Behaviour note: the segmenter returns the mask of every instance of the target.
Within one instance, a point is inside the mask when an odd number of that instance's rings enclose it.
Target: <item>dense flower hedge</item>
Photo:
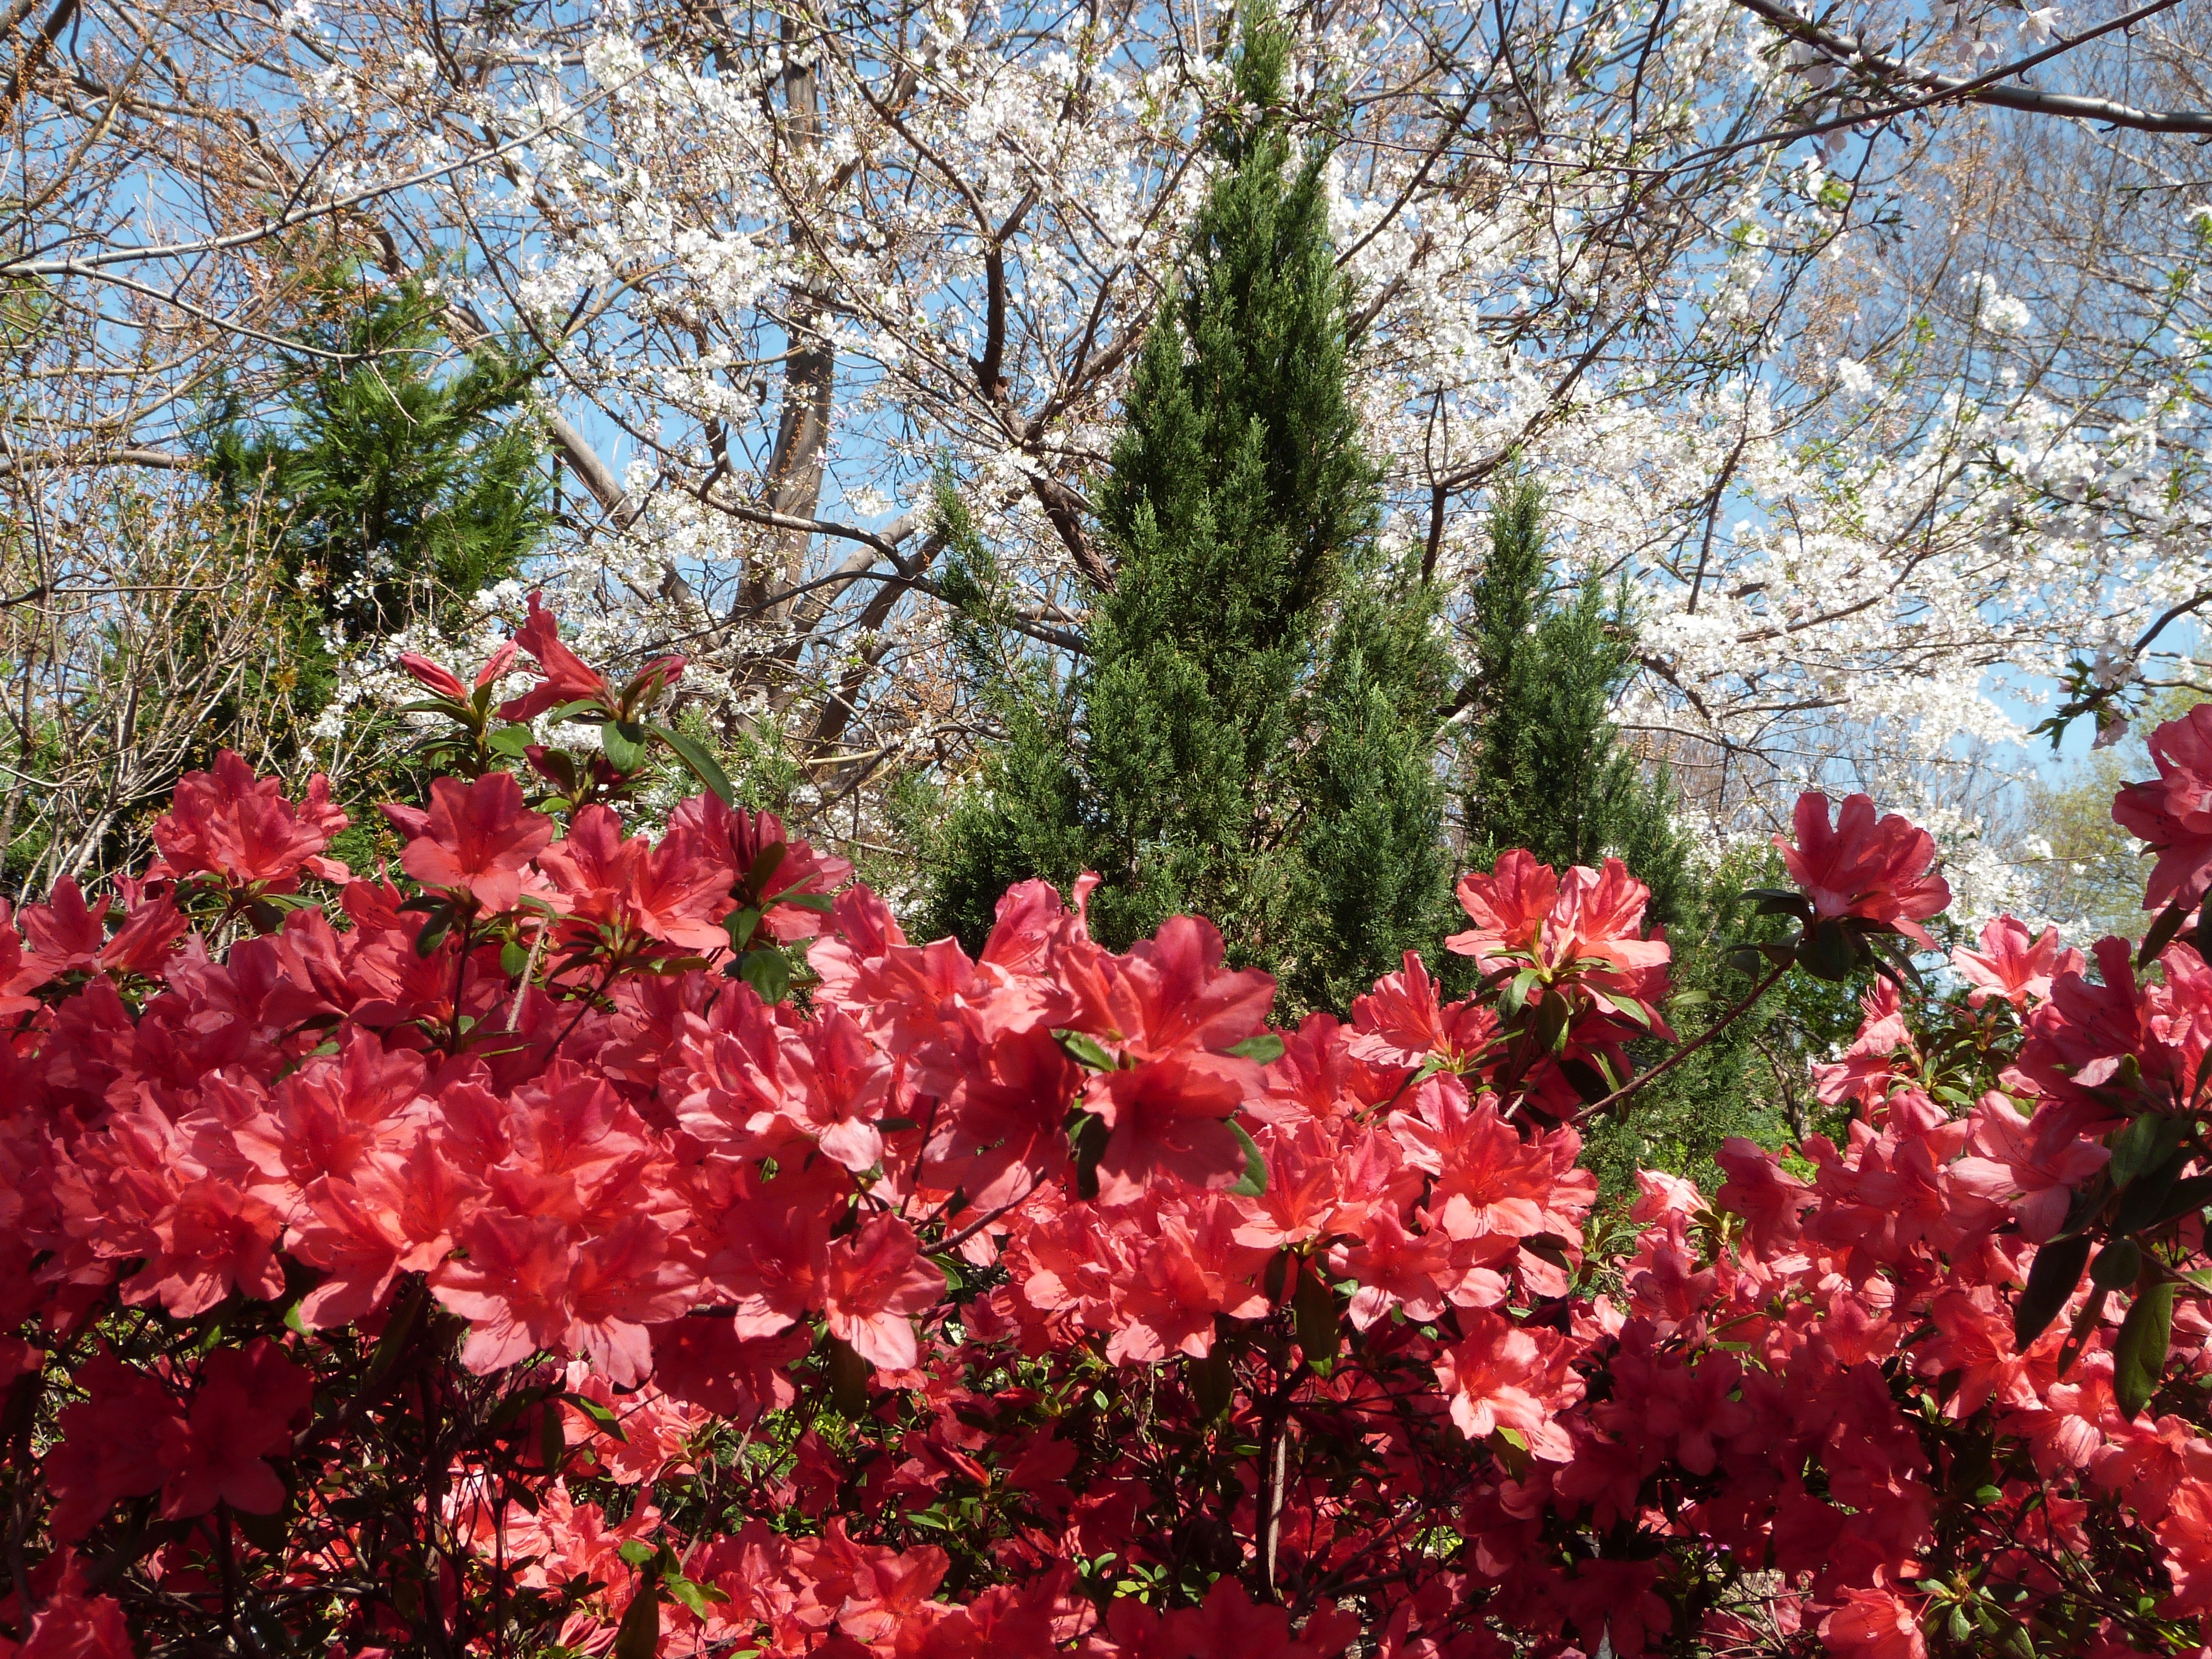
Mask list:
[[[1013,889],[981,955],[913,941],[848,868],[710,791],[683,804],[658,842],[628,835],[620,805],[666,755],[720,786],[711,759],[649,715],[684,665],[665,659],[617,689],[570,654],[538,611],[516,642],[540,672],[528,693],[493,708],[513,646],[471,683],[418,660],[441,730],[426,805],[390,806],[404,874],[353,875],[326,852],[345,820],[314,779],[296,802],[232,755],[180,783],[145,878],[91,901],[68,880],[0,925],[0,1361],[9,1511],[0,1654],[668,1654],[1273,1656],[1722,1653],[2199,1653],[2212,1593],[2203,1233],[2212,971],[2182,932],[2212,864],[2212,712],[2161,733],[2159,779],[2122,797],[2160,848],[2151,963],[2110,939],[2083,957],[2006,918],[1922,987],[1944,890],[1928,837],[1866,800],[1799,802],[1788,890],[1761,901],[1802,927],[1762,974],[1875,972],[1857,1042],[1816,1080],[1851,1128],[1781,1156],[1731,1141],[1717,1193],[1648,1172],[1628,1215],[1597,1216],[1577,1123],[1634,1103],[1632,1060],[1667,1043],[1668,945],[1642,925],[1646,891],[1620,864],[1558,872],[1517,852],[1459,885],[1480,994],[1448,1002],[1416,957],[1347,1012],[1270,1030],[1273,986],[1194,918],[1116,954],[1086,936],[1083,885]],[[596,749],[549,750],[522,721],[599,721]]]

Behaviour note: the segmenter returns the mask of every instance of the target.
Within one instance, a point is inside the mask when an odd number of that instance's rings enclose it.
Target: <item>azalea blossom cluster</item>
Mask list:
[[[403,0],[319,0],[257,10],[181,0],[154,18],[72,9],[76,52],[120,64],[132,101],[93,99],[45,49],[17,75],[20,198],[52,208],[4,263],[58,307],[6,345],[25,384],[0,501],[17,544],[60,565],[9,574],[9,704],[54,738],[10,786],[18,846],[46,848],[35,886],[123,858],[116,780],[168,779],[283,596],[200,455],[212,377],[245,430],[290,431],[301,360],[337,363],[301,285],[314,268],[350,269],[347,315],[417,291],[434,299],[449,369],[531,343],[533,410],[575,507],[529,562],[599,655],[647,656],[683,640],[693,716],[801,768],[786,812],[813,839],[887,843],[900,780],[958,781],[994,721],[964,665],[963,587],[934,514],[949,476],[992,558],[991,606],[1027,649],[1077,653],[1105,572],[1084,495],[1218,158],[1206,135],[1232,109],[1235,11],[1127,7],[1099,18],[1039,3],[906,9],[493,8],[468,21]],[[1291,130],[1326,147],[1329,222],[1346,278],[1363,445],[1385,471],[1384,550],[1423,572],[1462,669],[1476,666],[1466,590],[1485,556],[1489,487],[1510,454],[1547,489],[1562,580],[1627,583],[1641,626],[1619,721],[1687,793],[1684,817],[1713,846],[1778,826],[1800,780],[1846,775],[1942,835],[1972,914],[2029,902],[1989,798],[2027,775],[2021,708],[2056,682],[2108,732],[2160,681],[2202,681],[2179,625],[2208,584],[2206,252],[2186,134],[2137,132],[2116,154],[2093,122],[1984,121],[1957,98],[1892,110],[1871,60],[1784,24],[1765,2],[1584,7],[1531,27],[1498,6],[1363,3],[1311,16],[1289,7]],[[503,581],[363,627],[316,601],[339,689],[305,720],[343,798],[376,773],[406,650],[452,656],[506,608]],[[1844,30],[1935,72],[2039,35],[2051,7],[1861,7]],[[2068,54],[2063,86],[2127,86],[2144,108],[2195,106],[2191,46],[2158,15]],[[236,646],[164,657],[212,627],[180,597],[221,592]],[[270,234],[270,201],[329,245]]]
[[[0,1427],[14,1528],[0,1655],[100,1659],[209,1645],[262,1651],[1136,1656],[1540,1654],[2201,1653],[2212,1613],[2212,1473],[2203,1225],[2212,974],[2193,937],[2141,963],[2111,939],[2084,957],[2004,918],[1954,954],[1950,991],[1918,982],[1947,896],[1928,836],[1863,799],[1801,800],[1771,909],[1799,921],[1739,1009],[1786,973],[1872,976],[1858,1042],[1815,1080],[1838,1127],[1783,1154],[1731,1140],[1717,1192],[1647,1171],[1626,1210],[1601,1208],[1577,1128],[1669,1064],[1668,944],[1644,924],[1647,891],[1620,862],[1557,872],[1516,851],[1458,886],[1469,925],[1346,1010],[1271,1029],[1274,987],[1196,917],[1115,953],[1088,936],[1088,887],[1016,886],[981,951],[913,939],[848,868],[709,787],[651,839],[629,833],[623,803],[663,757],[720,781],[650,711],[684,665],[665,658],[618,688],[581,663],[538,611],[476,680],[412,664],[453,728],[423,805],[390,805],[398,871],[349,872],[327,850],[345,821],[314,780],[297,800],[232,755],[179,784],[148,872],[91,900],[70,881],[0,921]],[[587,764],[523,738],[556,706],[613,732]],[[489,687],[525,660],[537,686],[495,710]]]

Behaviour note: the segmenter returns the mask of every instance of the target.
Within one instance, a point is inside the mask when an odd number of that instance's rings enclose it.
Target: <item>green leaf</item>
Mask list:
[[[447,904],[430,913],[414,941],[414,950],[418,957],[426,959],[434,952],[452,929],[455,918],[452,905]]]
[[[565,1426],[561,1413],[556,1409],[548,1408],[538,1420],[539,1453],[544,1468],[549,1472],[557,1474],[564,1468],[567,1449]]]
[[[367,1393],[387,1374],[404,1350],[428,1297],[427,1281],[417,1279],[404,1300],[390,1316],[359,1386],[359,1392]]]
[[[1188,1360],[1186,1365],[1190,1387],[1203,1420],[1209,1422],[1228,1410],[1234,1395],[1234,1373],[1225,1346],[1217,1338],[1205,1358]]]
[[[788,848],[785,842],[776,842],[762,849],[744,878],[744,890],[764,904],[770,890],[769,884],[787,854]]]
[[[1078,1197],[1095,1200],[1099,1190],[1097,1169],[1111,1134],[1104,1119],[1094,1114],[1079,1113],[1079,1121],[1072,1135]]]
[[[1537,1010],[1535,1032],[1540,1047],[1555,1053],[1563,1048],[1569,1027],[1571,1010],[1566,999],[1555,991],[1547,993]]]
[[[1233,1196],[1257,1197],[1265,1194],[1267,1185],[1267,1171],[1264,1157],[1249,1133],[1239,1124],[1231,1120],[1226,1125],[1237,1139],[1243,1151],[1245,1164],[1244,1175],[1239,1182],[1226,1190]]]
[[[2016,1349],[2024,1352],[2055,1319],[2078,1285],[2093,1243],[2087,1235],[2051,1241],[2039,1250],[2024,1290],[2015,1307],[2014,1334]]]
[[[720,924],[732,939],[733,948],[741,951],[745,949],[763,918],[763,912],[757,908],[746,907],[730,912],[723,917]]]
[[[2166,1193],[2158,1206],[2149,1212],[2139,1224],[2137,1231],[2158,1227],[2179,1218],[2212,1206],[2212,1175],[2201,1175],[2176,1182]]]
[[[1109,1072],[1116,1069],[1117,1061],[1113,1054],[1094,1038],[1085,1033],[1066,1030],[1057,1030],[1053,1034],[1062,1049],[1080,1066],[1092,1071]]]
[[[485,746],[492,752],[511,759],[525,759],[527,749],[536,741],[528,726],[517,725],[501,727],[489,733],[485,739]]]
[[[627,1437],[616,1413],[605,1405],[574,1392],[563,1394],[562,1398],[586,1416],[605,1434],[623,1443],[628,1443]]]
[[[1316,1263],[1302,1261],[1298,1264],[1298,1278],[1291,1298],[1297,1341],[1310,1360],[1320,1361],[1333,1359],[1340,1347],[1342,1335],[1334,1292],[1320,1273]]]
[[[829,914],[833,911],[836,901],[833,894],[817,892],[805,892],[793,890],[778,896],[774,902],[780,905],[786,904],[821,914]]]
[[[1517,1013],[1524,1005],[1530,992],[1541,981],[1541,970],[1532,967],[1522,969],[1515,975],[1506,986],[1501,999],[1502,1010],[1507,1018]]]
[[[610,763],[622,773],[635,773],[644,769],[650,758],[644,728],[633,722],[610,720],[601,723],[600,732],[603,750]]]
[[[617,1553],[622,1560],[631,1566],[641,1568],[654,1559],[658,1552],[655,1547],[638,1539],[624,1540],[618,1547]]]
[[[834,1405],[848,1419],[857,1422],[866,1416],[868,1404],[868,1384],[872,1372],[868,1362],[841,1338],[826,1337],[825,1361]]]
[[[1266,1032],[1230,1047],[1226,1053],[1266,1065],[1279,1058],[1285,1051],[1285,1043],[1280,1036],[1272,1032]]]
[[[2179,903],[2170,903],[2160,915],[2144,937],[2136,959],[2136,965],[2139,970],[2154,959],[2176,936],[2187,916],[2187,911]]]
[[[2179,1119],[2148,1110],[2137,1117],[2111,1139],[2108,1172],[2115,1188],[2126,1188],[2147,1170],[2163,1162],[2179,1144],[2184,1126]]]
[[[1816,977],[1830,982],[1841,982],[1847,979],[1857,958],[1849,936],[1839,920],[1832,917],[1821,919],[1808,930],[1797,956],[1798,963]]]
[[[2134,1285],[2141,1270],[2142,1251],[2131,1239],[2121,1238],[2108,1243],[2097,1255],[2089,1270],[2092,1282],[2101,1288],[2110,1291],[2126,1290]]]
[[[565,723],[574,720],[580,715],[592,713],[607,714],[604,702],[596,697],[569,701],[547,711],[543,717],[550,723]]]
[[[2122,1235],[2136,1232],[2153,1224],[2152,1218],[2164,1212],[2181,1172],[2191,1159],[2188,1152],[2178,1148],[2167,1155],[2162,1163],[2141,1175],[2123,1189],[2112,1217],[2114,1233]]]
[[[1597,1000],[1620,1015],[1648,1030],[1651,1024],[1650,1016],[1641,1003],[1635,999],[1617,995],[1592,985],[1589,988]]]
[[[781,949],[772,947],[747,951],[738,963],[739,976],[754,988],[764,1002],[780,1004],[789,992],[791,975],[789,962]]]
[[[661,1582],[670,1596],[683,1605],[696,1616],[705,1619],[711,1607],[726,1602],[729,1599],[726,1593],[713,1586],[702,1586],[677,1571],[665,1573]]]
[[[646,728],[666,744],[688,769],[726,805],[736,805],[734,789],[724,771],[712,754],[695,740],[669,727],[653,725]]]
[[[273,1555],[282,1552],[289,1534],[289,1515],[292,1495],[288,1489],[277,1508],[272,1511],[253,1512],[233,1504],[233,1517],[243,1534],[259,1549]]]
[[[2114,1344],[2114,1396],[2124,1418],[2131,1419],[2141,1414],[2156,1392],[2166,1360],[2171,1334],[2172,1314],[2178,1286],[2169,1279],[2147,1287],[2134,1297]]]
[[[657,1584],[648,1582],[641,1583],[621,1622],[611,1650],[612,1659],[654,1659],[659,1643],[659,1617]]]

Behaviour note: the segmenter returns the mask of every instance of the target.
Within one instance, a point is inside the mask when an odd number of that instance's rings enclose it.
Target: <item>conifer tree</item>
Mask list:
[[[1632,619],[1594,582],[1563,600],[1553,598],[1540,486],[1523,478],[1501,490],[1490,518],[1490,556],[1469,596],[1476,643],[1472,737],[1462,746],[1461,803],[1471,866],[1488,869],[1504,849],[1523,846],[1558,869],[1617,856],[1653,891],[1647,919],[1667,928],[1674,953],[1668,1018],[1684,1042],[1692,1041],[1751,984],[1728,960],[1728,945],[1771,930],[1740,897],[1764,873],[1760,854],[1742,853],[1707,872],[1693,860],[1689,839],[1674,824],[1672,786],[1663,772],[1649,779],[1620,742],[1610,709],[1632,666]],[[1637,1167],[1665,1168],[1713,1183],[1712,1153],[1731,1134],[1776,1142],[1786,1126],[1756,1085],[1760,1044],[1773,1014],[1771,1003],[1753,1010],[1613,1115],[1589,1125],[1585,1158],[1611,1196],[1630,1193]]]
[[[1092,608],[1086,658],[1061,687],[1045,683],[1032,663],[1001,678],[1000,707],[1009,736],[947,822],[933,881],[934,921],[974,945],[989,927],[992,902],[1010,881],[1040,875],[1064,884],[1088,867],[1103,878],[1090,909],[1096,935],[1120,945],[1180,911],[1210,915],[1243,957],[1275,970],[1294,1006],[1342,999],[1395,965],[1404,948],[1434,945],[1445,892],[1439,787],[1430,762],[1443,673],[1421,586],[1376,551],[1377,470],[1362,450],[1347,385],[1342,289],[1328,233],[1321,152],[1297,153],[1279,116],[1288,43],[1269,12],[1249,8],[1235,74],[1243,113],[1214,137],[1224,166],[1197,220],[1186,258],[1140,356],[1097,509],[1115,577]]]
[[[307,331],[333,355],[302,364],[278,410],[252,421],[230,412],[216,425],[206,465],[243,537],[264,539],[294,596],[283,641],[272,641],[276,683],[248,684],[241,702],[287,704],[295,721],[312,721],[336,687],[336,662],[327,644],[333,631],[355,640],[384,638],[411,626],[453,627],[477,592],[518,573],[550,523],[540,440],[520,411],[535,368],[482,346],[449,373],[433,370],[451,349],[437,324],[437,306],[416,283],[365,295],[348,267],[321,273],[311,286],[320,316]]]
[[[1503,489],[1490,517],[1490,555],[1470,594],[1477,659],[1473,686],[1474,736],[1462,747],[1462,808],[1470,866],[1487,870],[1506,849],[1523,846],[1557,868],[1620,856],[1652,890],[1651,920],[1663,923],[1680,920],[1697,885],[1686,841],[1672,823],[1672,792],[1664,775],[1649,781],[1618,740],[1611,708],[1633,665],[1631,624],[1623,603],[1591,582],[1564,603],[1552,598],[1541,487],[1522,479]]]

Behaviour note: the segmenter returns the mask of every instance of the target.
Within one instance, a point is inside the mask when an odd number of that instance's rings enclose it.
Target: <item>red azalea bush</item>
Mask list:
[[[0,925],[0,1425],[9,1501],[0,1656],[663,1654],[1482,1658],[1498,1654],[2201,1654],[2212,1596],[2204,1220],[2212,971],[2170,906],[2141,964],[2113,939],[2081,956],[2002,919],[1928,992],[1897,950],[1948,902],[1928,837],[1865,800],[1800,802],[1788,890],[1761,902],[1801,924],[1764,975],[1876,969],[1858,1041],[1815,1079],[1850,1129],[1781,1156],[1731,1141],[1717,1193],[1648,1172],[1627,1215],[1599,1216],[1576,1124],[1632,1103],[1632,1057],[1667,1042],[1668,945],[1642,925],[1646,891],[1620,864],[1558,872],[1517,852],[1459,886],[1480,994],[1449,1002],[1414,956],[1348,1012],[1270,1030],[1273,986],[1188,917],[1120,954],[1087,936],[1083,901],[1033,882],[1007,893],[981,954],[913,941],[848,869],[711,792],[683,804],[658,842],[627,834],[619,806],[664,750],[717,786],[712,759],[649,715],[684,665],[665,659],[618,689],[574,658],[538,606],[516,643],[542,671],[533,690],[493,709],[513,646],[473,681],[413,660],[442,718],[428,804],[389,806],[408,882],[348,873],[325,850],[344,822],[318,778],[297,803],[232,757],[180,783],[147,876],[92,902],[70,881]],[[2154,893],[2195,902],[2212,859],[2179,738],[2121,805],[2165,836]],[[598,721],[596,750],[548,749],[519,720]]]

